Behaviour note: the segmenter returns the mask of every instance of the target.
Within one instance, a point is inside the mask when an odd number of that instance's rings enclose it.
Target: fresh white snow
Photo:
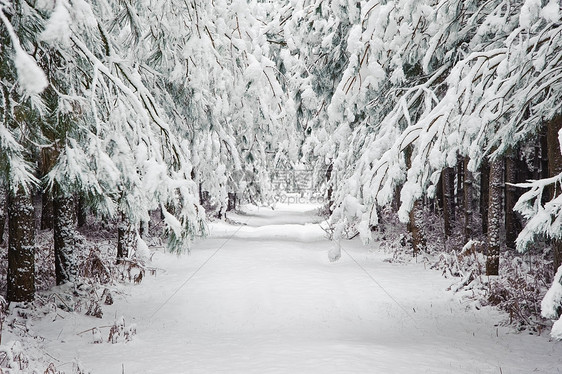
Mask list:
[[[318,222],[312,206],[276,206],[275,210],[264,208],[247,209],[245,214],[227,216],[246,225],[211,224],[211,238],[195,242],[189,255],[178,256],[158,251],[153,257],[153,265],[162,270],[155,276],[146,276],[140,285],[126,286],[124,295],[114,296],[115,304],[104,307],[104,319],[60,311],[34,323],[32,329],[45,338],[39,345],[52,357],[60,370],[69,370],[75,358],[93,373],[324,373],[504,373],[560,373],[562,366],[562,343],[549,341],[547,331],[541,336],[514,333],[509,327],[495,326],[507,317],[489,307],[479,310],[459,301],[456,295],[446,290],[451,282],[434,271],[424,269],[423,264],[394,264],[382,261],[389,255],[360,245],[360,241],[342,241],[342,258],[336,262],[329,262],[327,252],[331,245],[319,225],[306,222]],[[137,332],[129,342],[108,343],[109,325],[123,317],[126,328],[134,324]],[[97,332],[78,333],[95,327]],[[101,335],[105,342],[94,345]]]

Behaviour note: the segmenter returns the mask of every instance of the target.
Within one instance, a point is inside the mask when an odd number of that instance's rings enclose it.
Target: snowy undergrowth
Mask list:
[[[460,224],[454,228],[454,233],[450,238],[444,239],[442,224],[442,218],[426,210],[424,228],[428,243],[425,250],[414,256],[409,235],[405,224],[400,223],[395,213],[390,209],[384,209],[382,213],[382,223],[373,233],[374,240],[382,250],[391,255],[386,261],[402,263],[422,262],[429,268],[439,271],[446,278],[451,278],[450,291],[454,293],[458,299],[469,307],[477,309],[487,305],[493,306],[507,313],[507,318],[498,324],[510,325],[517,331],[526,331],[540,335],[544,330],[548,331],[551,322],[541,316],[541,302],[552,281],[552,264],[548,257],[548,252],[539,247],[524,254],[503,248],[500,260],[500,275],[491,277],[485,275],[486,262],[485,249],[486,237],[477,237],[466,244],[462,242],[462,234]]]
[[[85,374],[90,372],[77,360],[70,363],[60,361],[43,350],[42,345],[44,338],[34,332],[34,323],[40,320],[59,321],[70,318],[74,315],[82,315],[91,318],[93,327],[79,333],[82,338],[93,344],[112,344],[132,341],[136,333],[136,324],[127,323],[122,316],[104,316],[105,309],[114,303],[115,298],[120,299],[126,296],[125,286],[140,284],[145,276],[155,275],[159,269],[150,266],[146,253],[141,253],[139,258],[135,255],[116,264],[116,222],[97,221],[91,223],[86,230],[81,230],[77,235],[76,259],[78,272],[77,280],[72,284],[55,286],[52,233],[48,230],[41,230],[37,236],[36,257],[36,276],[37,292],[35,300],[31,303],[12,303],[8,307],[0,297],[0,373],[19,374],[35,373],[56,374],[70,373],[75,374]],[[153,248],[162,248],[161,229],[160,225],[153,225],[139,248],[144,251],[148,247]],[[0,248],[0,256],[5,259],[0,267],[0,288],[5,292],[6,282],[7,250],[5,242]]]

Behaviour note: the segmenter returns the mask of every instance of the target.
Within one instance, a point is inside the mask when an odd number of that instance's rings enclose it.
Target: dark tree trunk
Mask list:
[[[480,171],[480,206],[481,224],[482,234],[485,235],[488,233],[488,208],[489,202],[490,170],[490,166],[487,160],[484,160],[481,165]]]
[[[41,206],[40,229],[43,230],[51,230],[54,228],[53,205],[52,197],[46,192],[41,192]],[[59,155],[59,151],[53,148],[43,148],[40,153],[39,162],[39,169],[41,177],[47,175],[54,166]]]
[[[333,211],[332,207],[334,202],[333,199],[333,185],[331,180],[333,171],[333,163],[330,163],[327,168],[326,171],[326,183],[328,183],[328,187],[326,197],[327,203],[327,207],[330,214],[334,212]]]
[[[449,237],[452,233],[452,224],[454,220],[455,211],[454,196],[454,172],[453,168],[447,168],[442,171],[442,176],[443,206],[444,228],[445,236]]]
[[[87,222],[87,216],[86,203],[84,195],[81,192],[78,196],[77,200],[76,209],[77,223],[78,227],[83,227]]]
[[[548,122],[547,127],[548,164],[549,175],[552,177],[562,173],[562,157],[558,135],[560,130],[562,129],[562,116],[559,116]],[[554,271],[556,272],[558,268],[562,265],[562,239],[553,239],[552,242]],[[556,184],[551,190],[549,195],[552,197],[558,196],[561,192],[560,185]]]
[[[227,210],[228,211],[233,211],[237,209],[237,198],[236,193],[230,192],[228,193]]]
[[[413,252],[415,256],[419,251],[425,250],[426,246],[426,239],[424,229],[422,224],[424,215],[423,208],[423,197],[415,201],[409,215],[409,220],[408,229],[412,236],[412,240]],[[405,150],[405,157],[407,168],[411,167],[411,161],[412,147],[410,144]]]
[[[0,187],[0,243],[1,245],[4,241],[4,232],[7,214],[7,193],[5,187],[1,186]]]
[[[202,183],[199,183],[199,202],[201,206],[205,206],[204,205],[206,201],[206,193],[207,192],[203,191]]]
[[[393,211],[398,211],[400,207],[400,198],[401,188],[400,186],[396,186],[394,189],[393,200],[392,198],[391,206]]]
[[[34,299],[35,289],[35,264],[34,260],[35,236],[34,208],[31,194],[27,193],[20,187],[17,192],[10,192],[8,196],[8,215],[9,225],[8,260],[7,287],[7,301],[14,302],[30,301]]]
[[[135,227],[128,218],[123,215],[121,221],[118,227],[118,234],[117,257],[117,262],[119,263],[121,259],[129,258],[136,246],[136,231]]]
[[[513,209],[519,197],[517,188],[512,185],[518,182],[517,171],[518,166],[514,155],[508,155],[505,160],[505,220],[506,242],[506,247],[514,250],[516,246],[515,242],[521,229],[521,224],[518,217]]]
[[[76,244],[76,221],[75,206],[73,197],[69,195],[65,195],[57,188],[55,188],[55,196],[53,200],[54,242],[56,283],[58,285],[74,281],[76,277],[76,265],[73,251]]]
[[[420,251],[425,250],[426,246],[426,238],[424,229],[422,224],[424,215],[423,208],[423,199],[418,199],[414,204],[410,213],[410,221],[409,225],[412,237],[412,242],[414,255]]]
[[[497,160],[490,163],[489,205],[488,212],[488,245],[486,265],[486,275],[499,275],[500,240],[500,231],[502,219],[502,185],[503,163],[501,160]]]
[[[464,184],[464,196],[463,200],[464,204],[464,227],[463,231],[464,241],[466,244],[473,236],[472,224],[473,218],[473,206],[472,201],[473,195],[473,180],[472,173],[469,171],[467,166],[469,161],[469,157],[465,157],[463,162],[464,178],[463,176]]]
[[[202,183],[200,183],[199,186],[199,195],[200,205],[204,208],[207,213],[211,212],[212,208],[211,201],[211,197],[209,192],[202,189]]]
[[[464,207],[464,194],[463,190],[464,186],[464,159],[459,156],[458,155],[457,170],[456,190],[457,206],[460,207]],[[459,215],[459,221],[461,218],[459,213]]]
[[[542,155],[541,142],[542,138],[541,134],[539,134],[535,142],[534,152],[533,165],[533,173],[532,178],[536,180],[542,179],[541,178],[541,170],[542,162],[541,164]]]
[[[436,186],[436,195],[434,201],[435,199],[435,213],[442,212],[443,212],[444,204],[444,193],[442,180],[443,178],[443,170],[441,176]]]

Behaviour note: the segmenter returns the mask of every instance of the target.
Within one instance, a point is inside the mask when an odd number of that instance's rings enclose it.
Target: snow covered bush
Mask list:
[[[3,372],[2,368],[10,370],[9,373],[20,374],[29,373],[28,369],[30,364],[30,361],[28,357],[25,353],[23,347],[19,341],[15,341],[8,345],[4,345],[0,346],[0,372]]]
[[[79,362],[75,361],[72,364],[72,368],[70,372],[61,370],[52,362],[45,361],[48,363],[46,363],[31,357],[27,354],[25,348],[20,341],[15,341],[5,345],[0,345],[0,373],[5,374],[89,374],[89,371],[85,370]]]
[[[453,237],[443,238],[442,223],[436,214],[426,211],[423,223],[427,230],[428,250],[414,256],[404,225],[400,224],[396,213],[384,208],[381,212],[381,223],[373,232],[373,240],[380,249],[392,256],[385,261],[398,263],[423,262],[431,269],[438,271],[452,283],[448,289],[463,302],[479,308],[484,305],[494,306],[508,314],[509,318],[505,322],[520,331],[524,330],[539,334],[543,332],[548,325],[547,321],[541,317],[541,301],[550,283],[552,268],[547,252],[539,248],[524,254],[508,249],[502,250],[500,272],[498,276],[488,277],[485,272],[486,258],[486,242],[481,240],[471,240],[463,246],[460,233],[461,227],[455,227]],[[557,305],[552,303],[562,310],[561,299]],[[550,292],[546,295],[557,295],[556,292]]]
[[[79,266],[79,272],[80,276],[98,283],[103,284],[111,282],[114,278],[114,272],[112,269],[114,268],[113,261],[105,256],[103,256],[99,248],[93,246],[90,250],[88,255]]]
[[[551,335],[555,340],[562,340],[562,267],[559,267],[552,283],[552,285],[544,297],[541,303],[541,313],[543,317],[553,320],[556,320],[552,328]]]
[[[136,324],[131,324],[128,326],[126,326],[125,321],[123,317],[121,317],[113,323],[113,324],[110,328],[109,335],[107,341],[113,344],[120,342],[128,342],[132,340],[134,335],[136,335]]]
[[[547,321],[541,318],[541,301],[550,281],[552,270],[548,260],[539,251],[525,255],[521,255],[508,250],[502,257],[499,276],[489,280],[489,288],[487,294],[487,299],[490,305],[496,306],[509,314],[509,323],[521,330],[528,329],[540,334],[547,325]]]

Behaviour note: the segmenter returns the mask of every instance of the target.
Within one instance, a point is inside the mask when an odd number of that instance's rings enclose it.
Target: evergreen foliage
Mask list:
[[[288,0],[278,3],[250,0],[181,1],[133,0],[0,0],[0,184],[10,196],[27,201],[37,189],[53,198],[69,218],[73,216],[68,200],[80,195],[91,213],[125,221],[127,237],[120,241],[134,248],[138,227],[150,220],[151,211],[161,210],[171,250],[182,252],[194,237],[205,234],[205,208],[223,217],[230,196],[241,195],[258,204],[267,201],[271,191],[269,172],[282,161],[289,164],[306,163],[313,166],[329,200],[334,239],[356,231],[366,243],[380,222],[379,211],[394,204],[401,221],[410,225],[416,250],[423,250],[423,204],[436,202],[445,208],[445,235],[451,236],[456,204],[464,199],[466,242],[474,235],[472,211],[474,196],[489,196],[490,214],[483,207],[480,213],[486,227],[491,273],[498,273],[500,249],[502,159],[530,143],[539,144],[543,126],[549,126],[547,146],[534,156],[552,154],[549,165],[533,168],[542,175],[517,186],[527,189],[513,207],[526,221],[516,241],[518,251],[525,251],[532,243],[552,241],[556,252],[562,238],[560,129],[554,126],[562,108],[562,26],[559,1],[553,0],[438,0],[363,0]],[[474,188],[472,177],[479,178],[481,192]],[[54,219],[66,223],[66,234],[73,223],[67,219]],[[509,226],[510,245],[517,230]],[[121,247],[122,257],[132,252]],[[14,242],[12,248],[30,245]]]

